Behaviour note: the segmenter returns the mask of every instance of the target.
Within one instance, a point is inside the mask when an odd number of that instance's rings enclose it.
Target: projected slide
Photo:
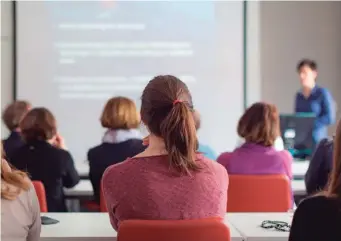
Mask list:
[[[45,105],[55,113],[61,130],[74,156],[80,160],[84,159],[88,148],[100,142],[103,131],[100,127],[98,119],[105,101],[114,96],[127,96],[139,103],[141,92],[149,80],[154,76],[160,74],[173,74],[186,82],[192,92],[195,104],[203,116],[203,127],[200,131],[200,138],[219,152],[227,149],[236,143],[235,124],[243,109],[242,56],[242,2],[225,2],[203,1],[199,2],[169,1],[148,2],[144,1],[48,1],[26,2],[17,2],[17,97],[29,100],[35,105]],[[216,135],[222,131],[227,135],[233,136],[233,140],[221,142]],[[224,111],[216,112],[216,108],[224,108]],[[231,123],[232,128],[225,125]],[[85,139],[79,140],[82,135]]]

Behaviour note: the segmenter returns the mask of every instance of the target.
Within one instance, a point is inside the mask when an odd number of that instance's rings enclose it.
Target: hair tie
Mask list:
[[[180,100],[177,99],[173,101],[173,106],[178,103],[182,103],[184,101]]]

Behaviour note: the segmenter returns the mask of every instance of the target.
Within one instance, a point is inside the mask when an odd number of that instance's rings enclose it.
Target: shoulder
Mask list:
[[[283,160],[288,161],[292,161],[293,159],[293,158],[289,151],[285,150],[277,151],[276,149],[273,154],[273,155],[278,157]]]
[[[89,159],[91,156],[95,155],[104,148],[104,144],[102,142],[102,144],[95,146],[89,149],[87,154]]]
[[[146,148],[147,147],[143,145],[143,141],[139,139],[131,139],[126,142],[127,144],[128,145],[135,150],[139,150],[144,151]]]
[[[124,161],[120,163],[109,166],[105,171],[102,178],[103,182],[103,183],[110,182],[114,182],[114,180],[119,180],[124,176],[133,175],[132,171],[137,168],[137,160],[136,160],[133,158],[129,158]]]
[[[337,202],[336,199],[324,196],[325,195],[316,195],[318,196],[313,196],[305,199],[300,203],[296,211],[295,210],[295,215],[303,215],[308,214],[313,212],[317,215],[321,215],[325,214],[327,215],[331,213],[331,212],[335,212],[337,206]]]
[[[326,88],[322,87],[317,87],[317,91],[318,95],[319,95],[326,97],[331,96],[331,92]]]
[[[225,152],[221,154],[220,154],[218,158],[217,159],[217,160],[219,163],[224,162],[228,160],[229,160],[233,153],[233,152]],[[235,150],[233,151],[235,152],[238,148]]]
[[[206,167],[218,175],[225,176],[227,176],[227,171],[225,167],[221,164],[210,159],[201,154],[199,156],[199,161],[203,164],[204,168]]]

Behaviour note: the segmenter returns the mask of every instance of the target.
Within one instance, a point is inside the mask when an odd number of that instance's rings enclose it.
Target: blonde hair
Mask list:
[[[15,200],[22,190],[27,191],[30,187],[30,182],[28,177],[27,174],[21,171],[15,169],[10,166],[4,158],[4,153],[3,148],[1,143],[1,155],[2,159],[1,164],[1,198],[4,199],[11,200]]]
[[[116,97],[109,99],[104,108],[100,119],[101,123],[104,128],[113,129],[134,129],[139,127],[141,119],[138,111],[134,102],[128,98],[122,97]]]
[[[337,128],[333,145],[333,165],[332,170],[330,176],[330,181],[327,188],[327,196],[335,196],[339,198],[341,198],[341,120],[339,120],[337,127]]]

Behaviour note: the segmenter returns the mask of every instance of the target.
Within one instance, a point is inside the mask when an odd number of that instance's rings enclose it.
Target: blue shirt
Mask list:
[[[335,108],[333,99],[329,91],[325,88],[320,87],[316,85],[312,90],[310,97],[306,98],[301,91],[296,94],[295,109],[295,113],[303,113],[301,112],[309,113],[314,113],[316,117],[315,123],[313,131],[313,138],[315,143],[317,143],[328,136],[327,129],[328,125],[335,123]]]
[[[214,160],[216,160],[217,157],[214,151],[213,150],[213,149],[206,145],[203,145],[199,143],[198,152],[200,152],[206,157],[209,159]]]

